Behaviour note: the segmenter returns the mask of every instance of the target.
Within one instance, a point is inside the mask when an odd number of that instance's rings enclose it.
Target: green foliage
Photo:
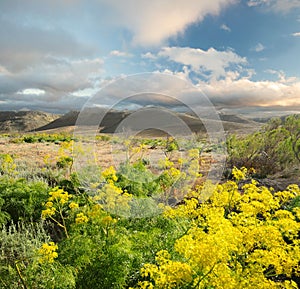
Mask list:
[[[49,239],[41,222],[26,224],[23,222],[17,222],[19,223],[6,226],[2,226],[0,232],[0,279],[2,280],[2,284],[7,286],[3,288],[21,288],[17,285],[20,284],[20,278],[16,269],[16,262],[22,269],[22,271],[27,268],[30,261],[34,259],[36,255],[36,251],[43,243],[48,241]]]
[[[178,144],[176,140],[172,138],[168,138],[166,145],[166,152],[171,152],[175,150],[178,150],[179,148]]]
[[[4,208],[2,208],[5,202],[5,200],[1,198],[0,199],[0,226],[4,224],[6,224],[6,222],[10,219],[10,215],[7,212],[2,209]]]
[[[10,142],[17,143],[23,143],[21,142],[28,143],[46,143],[44,142],[50,143],[54,143],[58,144],[62,142],[69,142],[75,139],[72,135],[64,133],[54,134],[38,133],[35,133],[31,134],[27,134],[21,137],[13,137]]]
[[[66,191],[72,194],[78,194],[83,192],[82,189],[79,189],[80,185],[81,185],[77,174],[76,173],[72,173],[69,177],[61,180],[57,183],[57,185]]]
[[[110,135],[102,134],[100,135],[96,135],[95,139],[99,141],[102,141],[107,142],[111,140],[111,136]]]
[[[10,219],[15,223],[21,220],[27,221],[34,220],[39,220],[41,213],[42,208],[42,204],[47,198],[48,187],[46,183],[41,181],[33,181],[29,182],[24,179],[17,179],[13,180],[8,178],[0,178],[0,200],[2,200],[2,206],[1,211],[9,215]]]
[[[227,140],[227,145],[229,156],[229,163],[231,167],[235,166],[240,167],[244,166],[249,168],[253,167],[261,177],[284,170],[300,164],[300,115],[294,115],[288,117],[283,120],[279,119],[273,119],[260,131],[241,138],[234,135],[229,137]]]
[[[60,157],[56,164],[58,168],[68,168],[72,166],[73,162],[73,158],[68,156],[62,156],[64,157]]]
[[[159,147],[165,147],[166,145],[166,140],[165,140],[161,138],[157,138],[155,139],[142,139],[142,144],[147,145],[153,149]]]
[[[116,185],[131,194],[139,197],[143,196],[143,197],[155,195],[157,192],[161,191],[157,178],[158,177],[151,172],[142,161],[138,161],[132,165],[128,163],[121,165],[119,170],[117,174],[118,179]]]

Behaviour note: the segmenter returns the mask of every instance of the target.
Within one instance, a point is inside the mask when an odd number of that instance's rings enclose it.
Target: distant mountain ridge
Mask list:
[[[74,129],[79,115],[82,116],[79,111],[71,111],[63,115],[54,114],[38,111],[21,111],[17,112],[11,111],[0,111],[0,132],[28,132],[32,131],[41,132],[56,132],[65,131],[72,132]],[[240,115],[219,113],[219,116],[225,131],[245,133],[256,130],[261,126],[261,123],[252,120]],[[125,111],[111,110],[106,113],[99,127],[99,131],[102,133],[114,133],[121,122],[134,112],[133,111],[123,110]],[[199,118],[194,115],[184,113],[172,112],[186,124],[192,132],[206,132],[205,126]],[[92,126],[99,125],[99,109],[88,109],[84,115],[84,119],[81,119],[81,124],[88,126]],[[147,125],[138,119],[138,121],[132,123],[132,127],[128,128],[134,131],[138,131]],[[177,124],[167,123],[162,125],[162,129],[171,130],[175,128]],[[155,118],[155,114],[157,110],[153,110],[153,118]],[[152,133],[147,129],[147,135]],[[207,120],[212,122],[216,122],[216,120]]]
[[[0,111],[0,132],[25,132],[32,131],[36,129],[53,121],[62,115],[50,113],[38,111]]]
[[[259,128],[261,124],[250,119],[248,119],[240,115],[228,114],[219,113],[219,116],[225,131],[240,131],[241,133],[255,130]],[[71,111],[58,118],[40,127],[35,129],[35,131],[49,131],[47,132],[65,130],[71,131],[75,127],[78,116],[82,117],[79,111]],[[99,131],[102,133],[114,133],[121,122],[134,112],[126,110],[122,111],[112,110],[105,113],[105,115],[99,127]],[[194,132],[206,132],[205,126],[199,118],[191,114],[183,113],[173,112],[176,116],[186,123],[189,128]],[[99,125],[99,109],[88,109],[86,113],[83,114],[85,118],[80,121],[81,125],[90,126]],[[132,127],[128,128],[137,131],[148,125],[141,119],[139,119],[135,122],[131,122]],[[161,124],[165,130],[171,130],[177,125],[171,123]],[[155,119],[157,110],[153,109],[153,117]],[[215,122],[215,120],[209,120],[207,121]],[[149,130],[146,131],[149,135]]]

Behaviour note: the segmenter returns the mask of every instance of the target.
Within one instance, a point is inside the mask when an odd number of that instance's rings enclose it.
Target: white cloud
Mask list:
[[[231,4],[236,2],[236,0],[213,0],[207,1],[191,0],[187,1],[177,0],[151,0],[129,0],[125,1],[115,0],[102,0],[110,9],[109,13],[110,17],[114,21],[114,25],[118,26],[119,25],[124,26],[132,32],[133,36],[133,43],[145,46],[159,45],[168,38],[184,31],[188,25],[202,21],[206,15],[218,15],[223,8]]]
[[[164,47],[158,54],[158,56],[165,57],[172,61],[191,67],[195,71],[199,73],[209,73],[209,78],[213,79],[217,79],[226,75],[226,70],[228,69],[233,65],[237,66],[238,70],[240,66],[246,64],[247,62],[246,58],[240,56],[235,53],[231,50],[222,51],[218,51],[213,48],[211,48],[206,51],[200,49],[196,49],[187,47]]]
[[[220,27],[220,29],[225,30],[223,31],[231,32],[231,30],[226,24],[222,24]]]
[[[247,69],[248,77],[241,77],[241,74],[237,71],[227,70],[223,79],[210,79],[209,81],[199,80],[196,85],[217,107],[238,108],[245,108],[253,106],[269,107],[276,106],[289,106],[300,107],[300,80],[295,77],[287,77],[283,71],[267,70],[266,72],[276,75],[278,79],[270,80],[255,81],[250,78],[255,74],[255,71]],[[182,78],[190,81],[191,70],[184,66],[181,71],[163,70],[162,72]],[[196,105],[197,103],[197,96],[192,93],[189,97],[194,99]],[[183,93],[189,95],[188,91]]]
[[[251,50],[253,50],[257,52],[261,52],[261,51],[265,50],[265,46],[263,44],[259,43]]]
[[[97,88],[89,88],[91,87],[79,90],[76,91],[71,93],[73,96],[80,97],[89,97],[95,94],[98,90]]]
[[[212,100],[215,103],[222,106],[233,107],[262,106],[300,106],[300,82],[288,83],[284,83],[277,81],[254,81],[245,78],[234,80],[227,78],[213,83],[201,82],[198,85]]]
[[[150,52],[148,52],[146,53],[141,55],[142,58],[145,59],[152,59],[153,60],[157,58],[157,56]]]
[[[248,5],[249,7],[260,6],[267,7],[267,8],[272,10],[276,12],[279,12],[286,13],[296,8],[300,8],[300,1],[298,0],[250,0],[248,1]]]
[[[45,90],[34,88],[26,88],[28,89],[24,89],[21,91],[17,92],[17,94],[32,95],[43,95],[45,94]]]
[[[269,70],[266,70],[266,72],[277,76],[278,78],[278,82],[283,83],[293,83],[297,82],[297,78],[295,77],[287,77],[285,73],[282,71],[281,70],[279,71],[271,69],[267,69]]]
[[[132,57],[132,54],[131,54],[127,52],[117,50],[113,50],[110,52],[110,56],[123,57]]]
[[[296,37],[300,37],[300,32],[295,32],[297,33],[293,33],[292,36]]]
[[[253,7],[258,6],[264,4],[268,4],[270,0],[249,0],[247,3],[247,4],[249,7]]]

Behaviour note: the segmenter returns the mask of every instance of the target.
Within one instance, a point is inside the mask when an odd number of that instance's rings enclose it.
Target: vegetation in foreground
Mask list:
[[[99,169],[99,173],[89,187],[82,187],[77,175],[72,170],[72,157],[66,153],[71,145],[71,141],[61,142],[61,155],[54,165],[45,160],[45,165],[30,174],[20,167],[10,155],[2,155],[0,159],[0,223],[2,227],[0,233],[0,288],[209,288],[299,288],[300,266],[300,188],[296,185],[291,185],[281,191],[259,185],[255,178],[261,174],[258,167],[233,168],[230,178],[217,186],[198,183],[200,166],[199,148],[187,151],[186,159],[175,159],[172,153],[178,149],[175,143],[165,148],[166,155],[154,172],[149,167],[143,152],[146,143],[138,143],[136,147],[128,146],[129,161],[118,168]],[[137,218],[132,211],[145,209],[131,206],[134,199],[154,199],[158,209],[148,216]],[[291,155],[293,166],[297,163],[297,157]],[[236,145],[241,145],[245,140],[235,139]],[[231,160],[239,160],[235,154],[231,153]],[[283,123],[275,128],[275,132],[284,127]],[[147,209],[153,209],[149,202]],[[231,139],[231,149],[235,149]],[[180,201],[182,193],[186,197]],[[178,204],[171,206],[173,200]]]

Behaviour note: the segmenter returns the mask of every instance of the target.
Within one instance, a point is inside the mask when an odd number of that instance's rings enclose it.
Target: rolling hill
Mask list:
[[[65,131],[73,133],[80,111],[71,111],[63,115],[54,114],[37,111],[2,111],[0,114],[0,132],[45,132],[52,133]],[[154,128],[160,128],[160,130],[148,128],[144,133],[148,136],[152,136],[161,135],[163,130],[168,131],[181,131],[177,125],[176,121],[162,121],[159,109],[154,110],[150,112],[150,117],[144,119],[139,115],[127,110],[123,111],[111,110],[106,113],[99,127],[100,133],[114,133],[123,122],[131,118],[130,124],[126,124],[129,131],[138,132],[148,126],[147,119],[152,121]],[[252,132],[258,129],[262,124],[253,120],[248,119],[241,115],[219,113],[225,132],[233,132],[241,134]],[[175,120],[181,119],[189,128],[192,132],[199,133],[205,133],[206,129],[202,121],[193,114],[173,112],[173,116]],[[98,126],[99,109],[89,109],[80,123],[85,126]],[[208,120],[204,120],[210,124],[217,124],[216,120]],[[145,113],[143,110],[141,113]]]
[[[132,116],[128,129],[132,131],[139,131],[147,126],[147,118],[144,119],[140,116],[133,114],[129,111],[120,111],[112,110],[106,113],[99,127],[99,131],[102,133],[114,133],[120,124],[129,117]],[[228,114],[220,114],[219,116],[222,122],[225,131],[240,133],[242,134],[251,132],[257,130],[261,125],[261,123],[248,119],[240,115]],[[36,131],[45,131],[49,132],[68,131],[72,131],[75,127],[79,115],[79,111],[72,111],[34,130]],[[206,131],[205,127],[201,120],[196,116],[185,113],[174,113],[175,118],[179,118],[189,127],[192,132],[199,133],[205,133]],[[162,123],[159,113],[159,110],[154,110],[151,115],[154,126],[152,127],[158,127],[154,125],[159,124],[161,130],[172,131],[178,130],[177,124],[169,123]],[[84,114],[84,119],[81,119],[81,124],[87,126],[93,126],[98,125],[99,110],[95,109],[89,109],[89,111]],[[144,132],[148,135],[161,135],[157,129],[148,129]],[[217,122],[214,120],[205,120],[212,124]]]
[[[56,114],[49,113],[37,111],[0,111],[0,132],[8,133],[9,132],[25,132],[32,131],[36,129],[41,126],[45,125],[51,122],[60,117],[60,115]]]

